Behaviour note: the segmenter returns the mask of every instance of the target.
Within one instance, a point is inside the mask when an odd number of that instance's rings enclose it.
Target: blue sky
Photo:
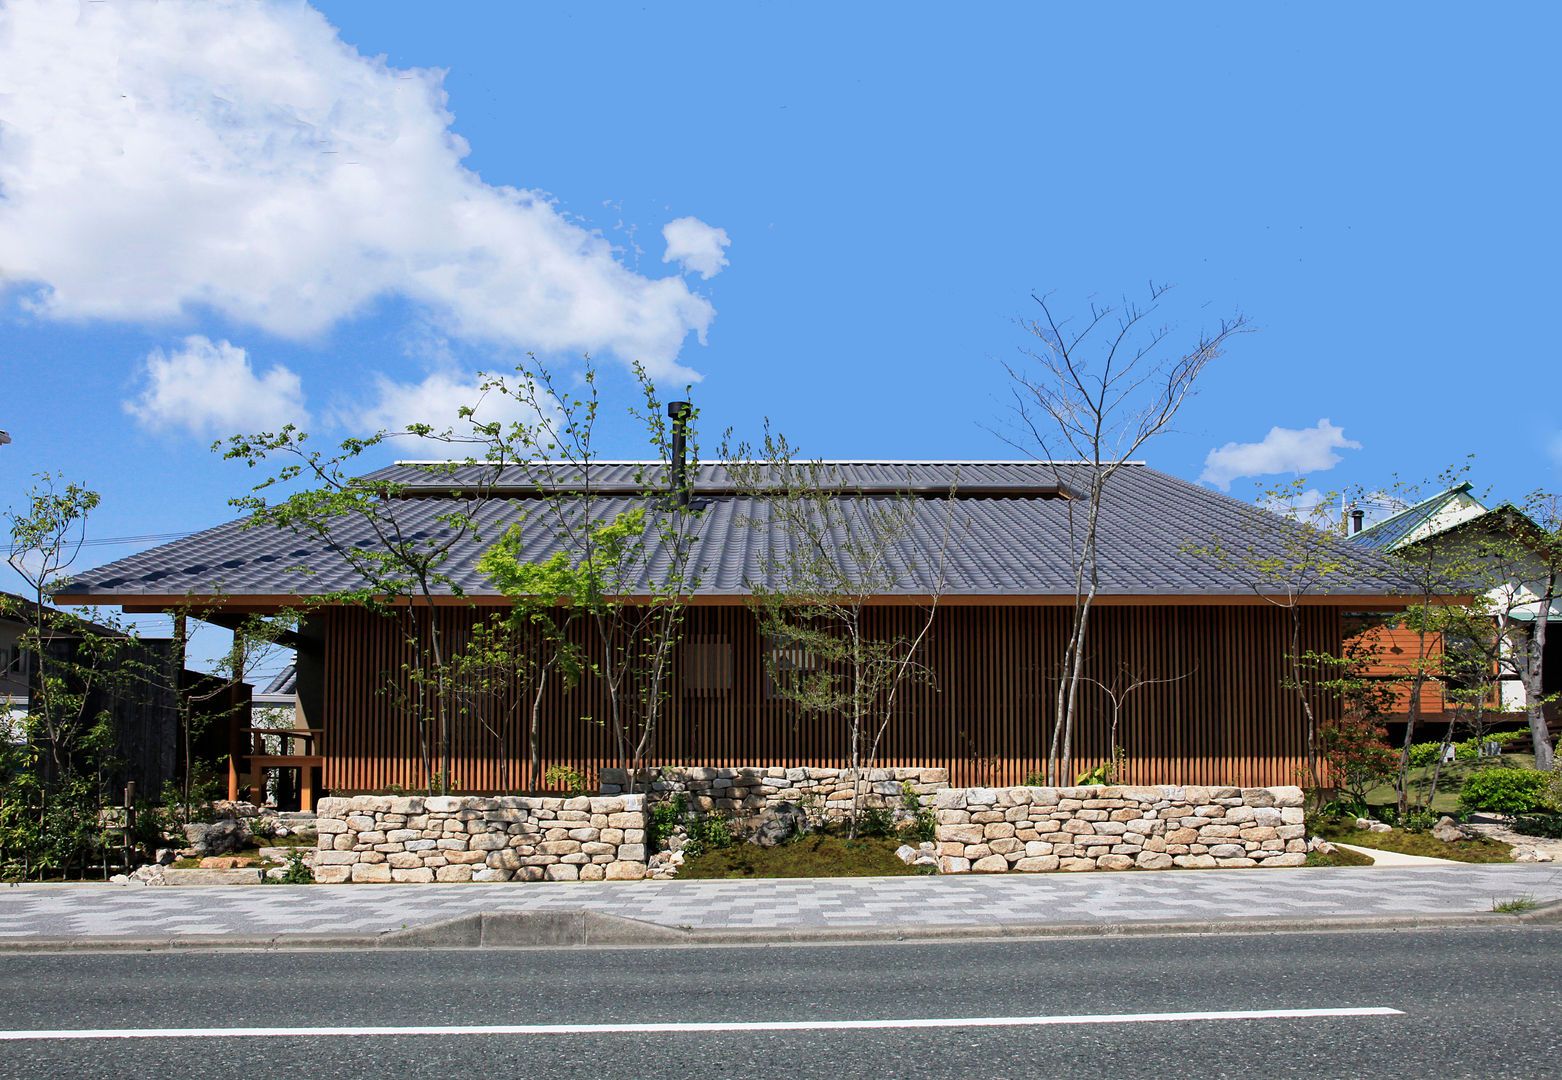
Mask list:
[[[1257,327],[1208,370],[1177,428],[1142,453],[1156,467],[1242,494],[1303,471],[1318,489],[1427,476],[1474,454],[1473,479],[1507,497],[1558,484],[1557,349],[1549,324],[1558,288],[1556,5],[1034,5],[932,5],[100,4],[0,2],[0,370],[7,374],[0,479],[13,506],[37,471],[57,472],[103,493],[91,533],[103,538],[194,529],[221,522],[251,477],[206,449],[218,435],[296,417],[334,439],[456,400],[479,368],[509,368],[533,349],[564,371],[590,351],[619,395],[628,358],[646,361],[669,388],[692,378],[705,429],[752,432],[765,414],[810,453],[830,457],[1016,457],[988,428],[1003,424],[1006,375],[1039,291],[1067,313],[1174,282],[1164,313],[1185,338],[1239,310]],[[604,449],[624,457],[641,451],[625,429]],[[133,548],[91,548],[94,563]]]

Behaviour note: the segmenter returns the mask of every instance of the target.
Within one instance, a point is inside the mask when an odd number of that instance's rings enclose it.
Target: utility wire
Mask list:
[[[187,537],[204,530],[189,530],[191,531],[102,538],[83,540],[80,544],[72,543],[65,545],[73,548],[77,546],[84,547],[110,546],[123,544],[164,542]],[[19,545],[0,545],[0,553],[13,554]]]

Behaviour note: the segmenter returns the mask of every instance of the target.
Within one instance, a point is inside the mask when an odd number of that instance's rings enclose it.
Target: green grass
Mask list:
[[[1458,793],[1466,777],[1473,771],[1489,767],[1534,768],[1533,754],[1510,753],[1490,758],[1450,762],[1443,765],[1438,775],[1436,797],[1432,800],[1431,809],[1438,814],[1458,814]],[[1409,769],[1409,794],[1412,802],[1421,803],[1431,788],[1433,766]],[[1369,805],[1388,806],[1397,805],[1397,796],[1391,783],[1368,790],[1366,799]]]
[[[1379,850],[1472,863],[1503,863],[1512,861],[1511,849],[1508,845],[1485,839],[1462,840],[1449,843],[1438,840],[1427,833],[1407,833],[1397,828],[1384,833],[1356,829],[1351,822],[1335,821],[1318,825],[1315,833],[1324,839]]]
[[[677,879],[752,878],[776,878],[909,875],[920,872],[901,861],[894,853],[903,841],[892,838],[864,838],[853,840],[827,834],[815,834],[769,848],[747,843],[736,843],[726,848],[709,850],[685,862],[678,872]]]
[[[1494,901],[1491,909],[1493,913],[1520,914],[1537,908],[1541,905],[1529,894],[1524,894],[1507,900]]]
[[[1374,865],[1374,861],[1370,856],[1357,852],[1337,847],[1334,852],[1326,854],[1316,851],[1309,853],[1305,865],[1309,867],[1368,866]]]

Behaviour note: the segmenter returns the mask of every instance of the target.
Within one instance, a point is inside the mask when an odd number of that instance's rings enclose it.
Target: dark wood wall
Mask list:
[[[1117,742],[1127,750],[1123,783],[1295,784],[1304,763],[1304,727],[1296,696],[1281,685],[1290,613],[1269,605],[1255,606],[1102,606],[1092,614],[1089,673],[1107,681],[1123,661],[1148,677],[1179,680],[1143,688],[1127,699]],[[1016,785],[1044,766],[1052,725],[1057,670],[1068,631],[1069,608],[1021,606],[946,606],[939,611],[924,656],[934,679],[910,688],[880,747],[879,766],[948,767],[954,785]],[[684,653],[673,663],[668,708],[654,754],[654,764],[840,767],[846,763],[846,726],[835,718],[802,718],[770,692],[753,615],[740,605],[689,608]],[[425,785],[415,721],[385,687],[409,684],[400,672],[409,655],[395,619],[358,609],[332,609],[318,615],[324,638],[325,787],[339,792]],[[617,762],[600,685],[590,679],[571,693],[548,692],[542,738],[543,765],[565,764],[588,776]],[[501,791],[497,737],[469,719],[456,725],[454,782],[459,791]],[[1082,772],[1109,756],[1110,702],[1100,690],[1085,686],[1075,738],[1075,769]],[[1303,608],[1303,648],[1339,650],[1340,618],[1333,608]],[[437,612],[450,642],[459,641],[478,616],[475,608],[442,608]],[[875,610],[874,620],[909,630],[923,613],[907,606]],[[515,764],[525,758],[525,720],[517,717],[506,752]]]

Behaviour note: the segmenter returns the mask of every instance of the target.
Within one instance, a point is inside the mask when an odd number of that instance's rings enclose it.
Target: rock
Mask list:
[[[1022,858],[1015,863],[1013,869],[1022,872],[1044,872],[1058,870],[1061,861],[1056,855],[1045,855],[1041,856]]]
[[[1382,833],[1391,831],[1392,827],[1386,823],[1382,822],[1372,822],[1369,827],[1369,831],[1376,833]]]
[[[904,863],[908,865],[912,864],[917,860],[919,853],[917,849],[904,844],[896,849],[895,854]]]
[[[750,842],[763,847],[773,847],[807,831],[808,821],[806,812],[794,802],[782,801],[767,809],[761,816]]]
[[[970,869],[974,872],[982,873],[987,872],[1006,872],[1009,867],[1008,861],[1002,855],[990,855],[977,860],[970,865]]]
[[[1134,859],[1122,854],[1107,854],[1099,856],[1096,860],[1097,868],[1101,870],[1126,870],[1135,866]]]
[[[189,852],[195,857],[220,856],[237,848],[249,839],[249,830],[244,823],[236,819],[230,818],[211,823],[194,823],[183,826]]]
[[[1142,851],[1135,860],[1136,865],[1142,869],[1154,870],[1171,868],[1173,864],[1173,858],[1167,854],[1147,851]]]
[[[1429,833],[1433,838],[1446,843],[1450,843],[1468,838],[1468,835],[1461,825],[1453,818],[1445,815],[1437,823]]]

